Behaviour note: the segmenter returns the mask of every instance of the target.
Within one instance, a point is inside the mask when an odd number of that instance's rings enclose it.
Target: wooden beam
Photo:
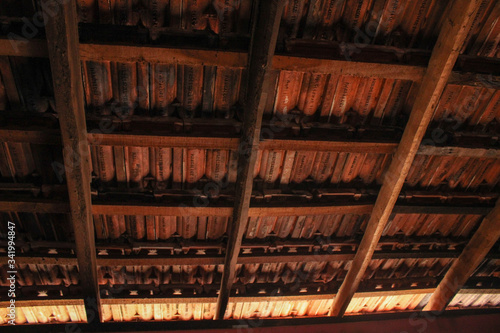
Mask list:
[[[10,109],[19,110],[24,109],[23,104],[16,85],[16,81],[11,67],[10,62],[8,57],[0,57],[0,72],[7,97],[9,104]]]
[[[224,256],[218,255],[187,255],[165,256],[160,255],[156,256],[136,256],[132,255],[116,256],[99,255],[97,258],[97,266],[138,266],[145,265],[149,266],[160,265],[220,265],[224,263]],[[313,252],[303,253],[275,252],[263,255],[255,254],[244,255],[238,257],[238,264],[263,264],[289,262],[317,262],[346,261],[354,259],[356,253],[347,253],[343,252],[335,253],[319,253]],[[458,258],[461,254],[456,250],[426,251],[416,250],[396,250],[392,251],[376,251],[371,259],[424,259],[447,258]],[[52,255],[45,256],[39,255],[20,255],[16,257],[16,264],[53,265],[78,265],[78,259],[72,256]],[[498,259],[500,254],[496,253],[489,253],[484,257],[490,259]],[[255,248],[255,244],[245,242],[241,244],[243,248]],[[131,248],[124,245],[116,245],[112,247],[116,250],[120,248],[128,250]],[[0,260],[0,265],[7,265],[8,258],[3,256]],[[350,246],[356,246],[357,242],[349,241],[344,244]],[[386,242],[382,239],[382,244],[392,245],[396,242]],[[406,244],[421,244],[408,240]],[[309,243],[309,247],[320,245],[318,244]],[[262,244],[262,249],[270,244]],[[150,248],[155,248],[153,243]],[[339,245],[343,243],[336,243]]]
[[[314,41],[314,49],[303,54],[304,45],[292,48],[290,54],[275,56],[272,63],[273,70],[290,70],[370,77],[388,78],[415,81],[420,81],[424,76],[426,69],[418,64],[402,64],[393,58],[401,57],[410,51],[410,58],[417,56],[419,63],[425,63],[429,57],[428,52],[424,50],[408,50],[391,47],[370,45],[361,49],[354,44],[345,44],[345,49],[350,50],[354,48],[360,51],[356,56],[362,61],[346,61],[344,53],[333,50],[330,45],[323,46],[321,42]],[[165,47],[149,45],[125,45],[105,43],[80,43],[80,56],[82,60],[103,61],[140,62],[183,64],[203,64],[207,66],[221,66],[239,68],[245,68],[248,64],[248,53],[239,51],[203,50],[205,49]],[[459,70],[452,73],[449,83],[463,85],[499,89],[500,76],[470,72],[476,70],[490,72],[489,68],[498,68],[499,62],[491,58],[482,57],[460,56],[459,62],[461,63]],[[39,39],[26,40],[20,39],[16,41],[6,38],[0,38],[0,56],[41,57],[48,57],[46,43]],[[391,63],[384,63],[373,61],[374,56],[377,59],[393,59]],[[341,59],[331,59],[331,54],[335,54]],[[315,52],[318,47],[322,52]],[[484,70],[485,62],[488,67]],[[326,42],[330,44],[336,42]]]
[[[473,16],[478,7],[479,0],[458,0],[453,3],[447,19],[443,21],[444,23],[432,53],[428,68],[421,84],[407,124],[400,143],[388,169],[384,177],[383,183],[375,204],[362,240],[348,273],[341,286],[330,311],[331,316],[343,316],[360,283],[373,255],[378,242],[392,212],[402,187],[433,114],[434,110],[445,87],[472,23]]]
[[[307,207],[268,207],[270,206],[262,207],[250,207],[248,214],[251,217],[280,216],[293,216],[316,215],[341,214],[368,214],[372,211],[373,205],[351,205],[335,206],[331,205],[327,206],[318,206],[318,205]]]
[[[394,153],[398,143],[384,142],[369,142],[335,141],[300,140],[288,139],[289,140],[276,139],[271,140],[265,140],[260,143],[260,149],[290,150],[298,151],[302,150],[313,151],[329,151],[342,152],[363,153],[372,152],[370,153],[390,154]]]
[[[117,133],[113,134],[89,133],[88,137],[90,145],[102,145],[125,146],[159,147],[186,148],[209,149],[221,149],[234,150],[238,148],[239,138],[205,137],[170,136],[152,135],[121,134]]]
[[[221,149],[234,150],[238,149],[239,139],[235,138],[156,135],[141,133],[91,133],[86,134],[90,145],[132,146],[155,147],[214,149]],[[293,150],[324,151],[358,153],[393,154],[399,144],[394,142],[358,141],[307,140],[285,139],[274,139],[272,140],[262,140],[259,145],[259,149]],[[20,128],[16,126],[8,126],[0,129],[0,142],[24,142],[34,144],[61,145],[60,131],[48,129],[44,129],[38,126],[25,128]],[[500,159],[500,149],[476,147],[448,146],[441,146],[420,145],[416,155],[449,156]]]
[[[270,87],[270,74],[272,60],[275,50],[282,13],[285,4],[285,0],[259,0],[256,8],[255,23],[253,29],[248,70],[248,83],[244,114],[243,127],[238,160],[238,173],[235,190],[235,204],[233,214],[233,221],[228,230],[229,236],[220,291],[217,302],[215,319],[223,319],[226,311],[230,293],[235,276],[238,257],[244,232],[248,221],[250,202],[253,184],[253,175],[258,153],[262,118]]]
[[[220,216],[222,217],[231,216],[233,210],[232,207],[203,207],[181,206],[180,205],[170,206],[160,204],[156,205],[152,204],[143,204],[139,205],[135,204],[118,205],[110,204],[99,204],[101,203],[92,205],[92,214],[115,215],[145,215],[168,216]]]
[[[94,228],[92,219],[91,202],[89,150],[85,117],[84,95],[79,52],[77,11],[75,1],[64,1],[59,7],[56,15],[45,13],[48,18],[45,28],[55,94],[55,102],[57,107],[61,131],[66,178],[68,190],[72,224],[75,235],[76,254],[78,259],[80,283],[83,292],[88,319],[90,323],[101,321],[100,297],[98,284]],[[53,1],[47,0],[42,0],[42,4],[49,6],[48,2],[54,5]]]
[[[211,255],[189,256],[178,255],[180,256],[97,256],[97,266],[106,266],[110,267],[119,266],[146,266],[195,265],[220,265],[224,264],[224,257]],[[351,260],[355,257],[353,253],[343,253],[321,254],[312,253],[302,254],[285,254],[276,253],[276,254],[238,256],[238,264],[260,264],[290,262],[303,262],[344,261]],[[16,256],[16,264],[55,265],[78,265],[78,258],[63,256]],[[418,253],[395,251],[391,255],[390,251],[386,251],[375,254],[376,259],[431,258],[455,258],[459,255],[455,251],[443,252],[436,252],[435,255],[417,252]],[[8,257],[1,257],[0,264],[7,264]]]
[[[70,213],[70,208],[67,202],[56,201],[54,200],[20,201],[12,201],[0,200],[0,212],[14,212],[37,213],[60,213],[65,214]]]
[[[103,61],[132,62],[140,62],[161,63],[191,65],[218,66],[222,65],[227,67],[242,68],[246,67],[248,55],[246,52],[235,52],[212,50],[190,49],[180,49],[160,47],[136,46],[109,45],[103,44],[82,44],[80,46],[80,55],[82,60]]]
[[[217,299],[216,297],[181,297],[163,298],[159,297],[157,298],[143,298],[135,297],[133,298],[103,298],[101,303],[108,305],[136,304],[181,304],[190,303],[194,304],[207,303],[215,303]]]
[[[455,260],[443,279],[440,283],[423,310],[427,311],[443,311],[458,291],[466,282],[476,269],[481,263],[500,237],[500,199],[495,208],[485,217],[467,245],[466,246],[457,260]]]
[[[173,205],[140,203],[117,204],[105,203],[93,203],[92,208],[92,214],[111,215],[143,215],[166,216],[214,216],[227,217],[232,216],[233,207],[197,207]],[[360,204],[358,205],[314,205],[289,207],[283,206],[249,207],[248,213],[249,217],[283,216],[323,215],[338,214],[370,214],[373,209],[373,204]],[[0,212],[13,212],[66,214],[70,213],[70,207],[68,203],[54,200],[47,200],[39,199],[27,201],[20,201],[4,200],[0,199]],[[397,204],[393,210],[394,214],[433,214],[458,215],[487,215],[493,207],[469,206],[435,205],[429,206]]]
[[[337,75],[365,76],[383,78],[391,78],[401,80],[420,81],[425,73],[425,67],[406,65],[360,62],[341,60],[320,59],[280,55],[276,55],[273,60],[273,69],[278,70],[286,70],[308,72],[313,72]]]

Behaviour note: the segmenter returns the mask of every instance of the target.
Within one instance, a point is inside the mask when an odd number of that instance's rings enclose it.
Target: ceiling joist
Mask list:
[[[49,18],[46,24],[47,43],[55,94],[55,101],[58,111],[62,139],[65,169],[68,190],[71,219],[75,236],[76,254],[78,259],[80,282],[84,295],[84,300],[89,322],[99,322],[101,318],[100,298],[97,277],[97,270],[94,231],[91,208],[91,201],[89,151],[85,118],[85,108],[79,51],[77,15],[76,3],[72,1],[65,1],[59,8],[55,16],[45,12],[45,17]],[[42,0],[43,3],[49,7],[50,0]]]
[[[182,148],[238,150],[239,139],[235,138],[179,136],[170,136],[132,133],[87,133],[89,145],[133,146]],[[304,150],[313,151],[324,151],[358,153],[369,153],[390,154],[394,153],[398,145],[396,142],[377,141],[347,141],[325,140],[282,139],[260,140],[259,149],[289,150],[298,151]],[[58,131],[47,129],[25,129],[4,127],[0,129],[0,141],[9,143],[20,142],[35,144],[60,145],[61,139]],[[447,156],[482,158],[500,158],[500,149],[464,146],[444,146],[420,145],[416,155]]]
[[[135,215],[168,216],[213,216],[228,217],[232,215],[232,207],[223,206],[219,207],[198,207],[160,204],[132,203],[125,204],[97,203],[92,204],[92,214],[111,215]],[[249,217],[284,216],[324,215],[337,214],[370,214],[373,209],[373,204],[357,204],[353,205],[320,205],[298,206],[291,207],[283,206],[250,207],[248,213]],[[416,214],[487,215],[493,207],[485,206],[444,205],[434,205],[430,206],[397,204],[391,213],[398,214]],[[57,214],[68,214],[70,210],[70,205],[64,201],[41,200],[17,201],[0,200],[0,212],[15,212]]]
[[[424,308],[425,311],[443,311],[458,291],[466,282],[476,269],[481,263],[500,237],[500,200],[494,209],[485,217],[467,245],[464,249],[459,257],[452,265]]]
[[[215,319],[223,319],[225,314],[232,286],[236,272],[236,267],[243,237],[248,219],[253,183],[253,171],[256,165],[259,146],[262,119],[270,85],[270,75],[272,59],[275,51],[282,12],[285,5],[285,0],[263,0],[258,2],[250,51],[250,57],[248,69],[248,82],[242,134],[239,150],[238,163],[238,172],[235,191],[236,195],[233,216],[233,221],[229,229],[229,236],[220,291],[217,303]]]
[[[479,1],[460,0],[453,2],[448,18],[443,21],[443,25],[421,84],[407,124],[400,143],[388,169],[368,223],[366,230],[350,269],[335,299],[330,312],[331,316],[343,316],[364,275],[372,257],[378,242],[389,219],[419,147],[440,97],[447,83],[462,46],[471,27],[474,14],[478,7]]]

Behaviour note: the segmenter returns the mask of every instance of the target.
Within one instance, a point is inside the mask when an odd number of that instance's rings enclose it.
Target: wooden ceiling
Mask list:
[[[500,126],[500,3],[493,0],[421,1],[285,0],[254,1],[184,0],[81,0],[60,5],[50,0],[5,2],[0,3],[0,235],[1,253],[7,254],[7,221],[16,223],[16,251],[18,324],[48,324],[72,322],[188,321],[192,320],[319,317],[377,313],[500,307],[500,203]],[[7,260],[2,258],[0,273],[0,324],[7,324]],[[44,14],[48,19],[44,27],[36,22]]]

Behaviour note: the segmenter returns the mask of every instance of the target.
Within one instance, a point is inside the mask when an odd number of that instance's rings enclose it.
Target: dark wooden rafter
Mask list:
[[[7,98],[9,102],[10,109],[22,109],[22,102],[21,98],[17,89],[15,80],[10,63],[9,58],[5,56],[0,56],[0,73],[3,83],[5,87]]]
[[[177,205],[135,203],[131,202],[127,204],[97,203],[92,204],[92,213],[106,215],[142,215],[165,216],[216,216],[227,217],[232,215],[233,207],[184,207]],[[284,206],[249,207],[249,217],[282,216],[295,216],[341,214],[370,214],[373,209],[373,204],[358,204],[356,205],[342,205],[334,206],[316,205],[288,207]],[[435,205],[429,206],[397,204],[392,212],[396,214],[410,214],[485,215],[491,211],[492,207],[487,206],[443,205]],[[0,212],[12,212],[66,214],[70,212],[70,204],[58,200],[41,200],[17,201],[0,200]]]
[[[453,298],[458,291],[466,282],[476,269],[481,263],[500,237],[500,201],[498,201],[496,207],[485,217],[467,245],[464,249],[459,257],[451,266],[433,294],[424,309],[428,311],[441,311],[445,309],[448,304]]]
[[[87,315],[89,323],[98,322],[101,318],[101,312],[97,273],[95,240],[91,208],[91,201],[89,151],[85,118],[84,97],[79,50],[77,14],[76,3],[72,1],[66,1],[58,5],[57,14],[45,12],[45,16],[49,18],[46,24],[46,30],[48,50],[51,67],[57,108],[60,122],[65,168],[69,198],[71,220],[75,237],[75,245],[79,268],[80,280]],[[47,7],[42,8],[50,8],[55,3],[49,0],[41,0]]]
[[[90,145],[134,146],[153,147],[212,149],[221,149],[234,150],[238,149],[239,138],[208,137],[148,135],[132,131],[128,133],[88,133],[87,137]],[[271,140],[262,140],[259,145],[260,149],[292,150],[325,151],[359,153],[368,153],[391,154],[395,152],[398,144],[394,142],[359,141],[311,140],[283,139],[273,139]],[[0,142],[23,142],[35,144],[60,145],[61,141],[59,132],[55,130],[38,128],[36,129],[7,127],[0,128]],[[449,156],[484,158],[500,158],[500,149],[464,146],[440,146],[420,145],[416,155]]]
[[[233,216],[233,221],[228,230],[229,236],[220,291],[217,302],[215,319],[223,319],[228,303],[230,293],[236,272],[236,266],[243,236],[248,220],[253,183],[253,172],[255,168],[259,146],[261,125],[265,104],[267,100],[270,78],[271,65],[277,41],[282,12],[285,5],[285,0],[260,0],[257,6],[250,50],[248,85],[246,89],[246,95],[242,135],[239,149],[238,172],[235,191],[236,195]]]
[[[479,5],[479,1],[460,0],[449,4],[452,6],[444,23],[435,46],[432,52],[431,58],[417,95],[407,124],[400,143],[384,178],[383,184],[368,222],[366,230],[350,269],[335,299],[330,312],[331,316],[343,316],[365,273],[381,235],[388,221],[421,142],[430,122],[435,108],[441,95],[444,90],[473,20],[473,16]]]
[[[287,54],[276,54],[271,65],[274,70],[286,70],[307,71],[336,74],[386,78],[420,81],[425,73],[425,67],[420,64],[428,62],[429,57],[428,52],[420,50],[411,50],[411,57],[417,58],[417,64],[405,63],[395,59],[395,55],[403,56],[408,50],[381,46],[369,45],[360,49],[356,61],[348,61],[343,53],[338,51],[339,47],[333,42],[327,42],[327,45],[315,44],[302,45],[299,39]],[[82,60],[101,61],[115,61],[128,62],[145,61],[153,63],[204,64],[208,66],[222,66],[238,68],[247,68],[249,56],[247,52],[237,51],[207,50],[193,48],[163,47],[148,45],[117,45],[106,43],[80,43],[80,56]],[[449,83],[498,89],[500,85],[500,77],[496,75],[488,75],[473,73],[477,69],[487,72],[496,72],[500,65],[498,61],[490,58],[463,56],[461,68],[450,77]],[[0,38],[0,56],[47,57],[47,49],[44,41],[35,39],[29,41],[23,40],[15,42],[5,38]],[[392,62],[373,62],[373,58],[380,59],[393,59]],[[358,49],[356,45],[346,43],[345,49]],[[333,60],[331,54],[336,56]]]
[[[153,266],[186,265],[220,265],[224,263],[224,257],[219,255],[193,255],[165,256],[161,255],[153,256],[149,255],[139,256],[118,256],[105,255],[97,257],[97,266],[142,266],[149,265]],[[257,254],[246,255],[238,257],[237,264],[264,264],[290,262],[296,263],[307,262],[342,261],[353,260],[355,253],[317,253],[313,252],[305,253],[284,253],[276,252],[261,255]],[[453,258],[459,257],[460,253],[455,250],[428,251],[414,250],[396,250],[392,251],[376,251],[371,259],[420,259]],[[17,264],[56,265],[78,265],[77,258],[62,255],[52,256],[41,256],[19,255],[16,260]],[[493,259],[498,259],[499,255],[492,254],[487,257]],[[0,264],[5,264],[8,260],[2,257]],[[346,246],[352,246],[349,242]],[[247,247],[243,243],[241,247]],[[311,243],[311,247],[316,246]]]

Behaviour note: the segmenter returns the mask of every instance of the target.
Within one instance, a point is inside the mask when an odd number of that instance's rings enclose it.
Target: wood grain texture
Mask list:
[[[402,80],[420,81],[425,73],[425,67],[407,65],[387,64],[348,61],[344,60],[317,59],[280,55],[276,55],[273,60],[273,69],[280,70],[303,71],[318,73],[326,73],[336,75],[344,75],[361,76],[383,78],[390,78]]]
[[[221,149],[234,150],[238,149],[239,142],[238,138],[180,136],[170,136],[140,133],[105,133],[91,132],[87,134],[89,145],[154,147],[213,149]],[[362,141],[357,142],[349,141],[280,139],[261,140],[258,147],[262,150],[280,150],[330,152],[366,153],[391,154],[395,152],[398,144],[390,142]],[[22,142],[36,144],[58,145],[62,144],[59,131],[55,130],[44,129],[39,126],[30,126],[30,128],[21,128],[17,126],[7,126],[0,129],[0,142]],[[420,145],[416,155],[469,157],[476,158],[500,158],[500,149],[464,146],[442,146]]]
[[[238,159],[238,172],[235,190],[235,204],[233,214],[233,222],[228,229],[229,236],[220,291],[217,302],[216,319],[223,319],[226,311],[230,293],[236,272],[236,266],[243,236],[247,224],[253,184],[253,173],[256,164],[259,146],[262,118],[267,100],[272,59],[274,54],[277,41],[281,15],[285,4],[284,0],[258,1],[255,19],[256,17],[250,49],[250,59],[248,69],[249,73],[246,100],[244,112],[243,128]]]
[[[343,316],[353,296],[357,289],[368,266],[381,235],[388,221],[422,139],[427,129],[435,108],[449,78],[463,44],[472,24],[472,18],[479,5],[479,1],[462,0],[454,2],[442,28],[432,53],[428,68],[421,84],[407,124],[400,143],[388,169],[384,177],[383,184],[378,196],[361,243],[350,269],[335,299],[330,312],[331,316]]]
[[[90,174],[89,151],[85,118],[84,96],[79,52],[78,31],[76,3],[71,1],[67,1],[60,5],[56,16],[45,13],[49,19],[46,25],[47,44],[51,66],[55,97],[59,117],[63,147],[63,152],[72,223],[74,231],[80,278],[80,283],[83,293],[89,323],[100,321],[100,299],[97,275],[97,270],[94,229],[91,208]],[[51,0],[43,0],[43,4],[47,5]]]
[[[238,68],[247,68],[249,55],[245,52],[196,49],[196,45],[188,49],[159,47],[146,45],[142,46],[92,43],[82,43],[79,47],[80,56],[82,60],[95,61],[147,62],[151,63],[220,66]],[[358,76],[420,81],[423,77],[426,71],[425,67],[407,64],[389,63],[379,63],[370,61],[370,55],[368,52],[366,61],[352,61],[321,58],[311,58],[294,55],[276,55],[273,60],[272,69],[278,70],[300,71]],[[40,57],[45,58],[49,56],[44,40],[21,40],[13,42],[6,38],[0,38],[0,56]],[[453,72],[449,83],[471,86],[485,87],[498,89],[500,77],[496,76],[474,73],[468,73],[471,69],[466,66],[467,73]],[[498,61],[491,58],[463,56],[465,65],[470,62],[473,70],[485,60],[489,61],[489,66],[498,67]],[[405,50],[398,51],[395,47],[387,52],[389,56],[394,53],[401,53]],[[356,48],[355,44],[346,44],[346,49]],[[363,53],[363,47],[358,50]]]
[[[82,60],[130,62],[144,62],[170,64],[196,65],[215,66],[221,65],[229,67],[238,68],[246,67],[248,54],[240,52],[187,49],[181,49],[139,46],[127,46],[99,44],[80,44],[80,55]]]
[[[133,203],[131,202],[126,204],[96,203],[92,204],[92,213],[104,215],[135,215],[168,216],[203,216],[226,217],[231,216],[233,211],[232,207],[186,207],[161,204]],[[317,205],[288,207],[282,206],[250,207],[248,213],[249,217],[284,216],[322,215],[337,214],[370,214],[373,208],[373,204],[361,204],[359,205],[335,205],[321,206]],[[430,206],[397,204],[393,210],[394,214],[435,214],[454,215],[458,214],[473,215],[485,215],[492,211],[491,207],[444,205],[434,205]],[[68,203],[59,201],[49,200],[14,201],[0,200],[0,212],[14,212],[60,214],[70,213],[70,207]]]
[[[424,308],[427,311],[441,311],[445,309],[448,304],[459,290],[482,262],[488,253],[500,237],[500,200],[494,209],[485,217],[467,245],[466,246],[459,257],[452,265],[440,283]]]

